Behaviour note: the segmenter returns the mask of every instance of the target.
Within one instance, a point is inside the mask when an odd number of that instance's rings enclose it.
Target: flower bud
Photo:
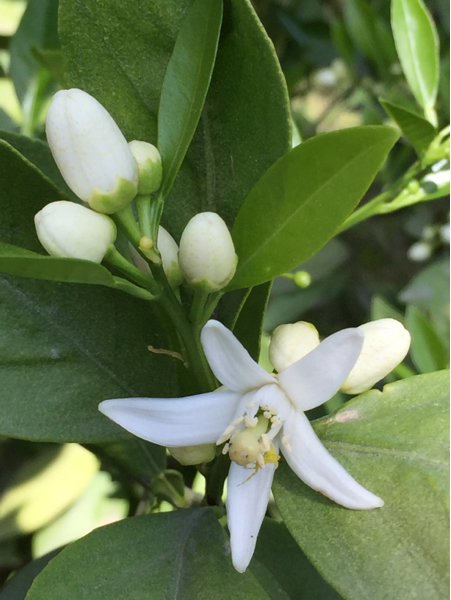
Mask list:
[[[154,145],[146,142],[134,140],[128,144],[137,163],[138,171],[138,194],[143,195],[147,195],[153,193],[160,187],[162,180],[162,166],[160,153]]]
[[[357,328],[363,332],[365,336],[361,353],[340,391],[350,394],[358,394],[367,390],[393,370],[405,357],[409,349],[411,336],[399,321],[388,318],[369,322]]]
[[[183,275],[180,268],[178,260],[178,245],[165,228],[160,225],[158,235],[157,244],[161,257],[163,268],[169,283],[173,289],[180,286],[183,280]],[[152,274],[148,264],[135,248],[130,243],[130,250],[134,264],[142,271],[147,274]]]
[[[226,286],[235,274],[237,259],[232,239],[225,223],[218,214],[210,212],[204,212],[198,214],[191,219],[184,230],[180,241],[179,262],[185,278],[189,284],[202,287],[209,292],[216,291]]]
[[[168,448],[171,455],[182,465],[196,465],[212,461],[215,456],[215,451],[216,447],[215,444],[204,444],[202,445],[194,446],[172,447]]]
[[[284,324],[276,328],[271,338],[269,349],[269,358],[271,363],[279,373],[302,358],[318,346],[320,342],[318,332],[312,324],[302,321],[292,324]]]
[[[124,136],[107,110],[93,97],[79,89],[71,89],[58,91],[54,96],[46,118],[46,130],[48,142],[54,158],[65,181],[75,194],[98,212],[109,214],[116,212],[131,202],[137,193],[138,171],[136,162]]]
[[[35,224],[38,238],[43,246],[51,256],[82,259],[100,263],[103,259],[108,248],[116,240],[116,227],[113,221],[108,217],[93,211],[81,205],[67,201],[56,201],[47,205],[35,215]]]

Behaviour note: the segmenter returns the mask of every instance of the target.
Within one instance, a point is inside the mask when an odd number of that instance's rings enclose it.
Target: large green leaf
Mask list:
[[[387,113],[399,126],[405,136],[413,146],[418,155],[421,156],[435,137],[435,129],[430,122],[403,107],[396,105],[385,100],[380,101]]]
[[[240,575],[233,569],[223,531],[211,509],[195,509],[163,514],[134,517],[97,530],[63,550],[36,578],[26,598],[32,600],[108,600],[114,598],[132,598],[136,600],[167,600],[179,598],[201,600],[267,600],[271,598],[261,586],[250,571]]]
[[[239,261],[236,274],[230,285],[231,289],[257,285],[289,271],[310,257],[330,239],[360,200],[378,171],[399,134],[391,127],[366,126],[323,134],[310,139],[293,149],[269,169],[250,192],[236,219],[233,231],[233,237]]]
[[[447,542],[449,493],[448,411],[449,372],[416,376],[385,386],[383,393],[373,390],[349,402],[339,411],[316,422],[315,430],[327,448],[360,483],[384,499],[385,507],[370,511],[353,511],[340,507],[303,484],[284,463],[277,472],[274,488],[276,500],[288,529],[301,547],[326,580],[348,600],[388,600],[394,598],[408,598],[412,600],[441,600],[448,595],[448,546]]]
[[[422,0],[392,0],[392,27],[397,51],[405,76],[414,96],[420,105],[426,110],[434,107],[439,82],[438,53],[439,42],[434,24]]]
[[[129,435],[97,411],[98,402],[108,398],[135,396],[177,396],[174,359],[149,352],[147,347],[168,348],[160,321],[153,316],[147,303],[118,292],[100,287],[38,281],[2,276],[0,288],[0,363],[2,367],[2,385],[0,393],[0,434],[35,440],[97,442],[120,439]]]
[[[189,219],[200,210],[212,210],[219,213],[231,224],[246,195],[260,177],[290,146],[291,129],[286,88],[274,50],[248,0],[225,0],[223,24],[212,78],[206,102],[196,134],[166,204],[163,223],[177,239]],[[88,0],[81,4],[75,0],[61,0],[59,31],[67,68],[69,84],[93,94],[111,113],[128,139],[139,139],[157,143],[157,114],[165,70],[173,50],[177,34],[191,4],[190,0],[170,0],[160,3],[137,0],[128,4],[125,12],[122,0],[103,2]]]
[[[163,181],[160,193],[165,197],[171,188],[196,130],[203,107],[210,82],[216,55],[222,18],[222,0],[195,0],[178,34],[173,53],[167,66],[161,94],[158,116],[158,146],[162,157],[163,171]]]
[[[263,522],[257,541],[254,557],[266,567],[278,581],[282,587],[292,600],[340,600],[341,596],[325,582],[297,545],[284,524],[271,519],[266,518]]]

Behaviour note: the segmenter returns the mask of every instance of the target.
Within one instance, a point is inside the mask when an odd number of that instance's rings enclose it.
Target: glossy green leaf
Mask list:
[[[334,234],[340,225],[357,205],[381,166],[399,135],[390,127],[369,126],[355,128],[323,134],[310,139],[293,149],[269,169],[250,192],[236,219],[233,231],[233,237],[239,261],[236,274],[230,285],[230,289],[253,286],[270,280],[294,268],[317,252]]]
[[[392,28],[397,51],[405,76],[414,96],[422,108],[426,110],[434,107],[439,82],[438,51],[439,42],[434,24],[422,0],[392,0]]]
[[[97,459],[89,452],[77,444],[71,444],[66,446],[47,449],[19,470],[0,500],[0,540],[8,539],[19,534],[25,534],[35,531],[47,524],[69,507],[80,497],[90,483],[97,471],[99,466]]]
[[[169,513],[135,517],[98,529],[63,550],[36,578],[27,596],[27,600],[109,600],[113,598],[132,598],[136,600],[167,600],[181,598],[200,600],[270,600],[269,596],[249,570],[243,574],[237,573],[232,566],[224,533],[211,509],[193,509]]]
[[[292,600],[340,600],[341,596],[322,579],[318,572],[303,553],[292,537],[283,523],[267,518],[263,522],[258,537],[254,558],[264,565],[269,572],[276,578],[280,585]]]
[[[385,100],[381,100],[380,102],[390,117],[397,123],[404,135],[413,146],[418,155],[421,156],[435,137],[436,133],[435,129],[430,122],[407,109],[389,102]]]
[[[160,193],[164,198],[168,194],[191,142],[199,121],[209,86],[216,55],[222,18],[222,0],[195,0],[182,24],[176,39],[174,50],[168,64],[163,83],[158,114],[158,147],[162,157],[163,171],[163,181]]]
[[[276,500],[285,522],[293,537],[326,580],[348,600],[386,600],[390,598],[408,598],[414,600],[442,600],[448,593],[448,571],[449,565],[447,535],[449,518],[449,452],[448,448],[449,400],[449,372],[441,372],[409,378],[387,385],[382,392],[373,390],[349,402],[339,411],[314,423],[315,430],[327,448],[358,482],[384,499],[385,507],[369,511],[352,511],[341,507],[304,485],[284,463],[276,473],[274,488]]]
[[[84,260],[52,257],[39,254],[8,244],[0,242],[0,272],[31,278],[64,282],[94,284],[104,285],[110,287],[115,287],[115,281],[109,270],[97,263]]]
[[[166,203],[162,222],[177,240],[188,220],[200,211],[211,210],[218,212],[230,225],[251,188],[265,171],[290,148],[291,138],[289,105],[284,81],[274,49],[248,0],[225,0],[223,23],[214,69],[206,102],[195,136]],[[139,139],[157,144],[157,113],[166,68],[173,51],[176,37],[192,2],[188,0],[170,0],[160,3],[136,0],[128,5],[125,12],[122,0],[112,0],[107,3],[96,0],[87,0],[82,5],[76,0],[60,0],[59,30],[70,86],[79,87],[92,94],[110,111],[128,140]]]
[[[421,373],[428,373],[447,368],[449,365],[449,361],[445,347],[428,318],[417,308],[413,305],[409,305],[406,311],[406,326],[411,335],[412,339],[410,350],[410,354],[413,361]]]

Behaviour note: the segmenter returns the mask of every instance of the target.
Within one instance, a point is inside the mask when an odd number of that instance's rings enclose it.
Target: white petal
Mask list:
[[[306,416],[293,410],[291,415],[284,427],[283,433],[290,436],[289,440],[290,452],[282,445],[281,449],[284,456],[290,466],[300,479],[312,488],[320,492],[337,503],[351,509],[371,509],[383,506],[384,502],[359,484],[353,478],[326,449],[316,435]]]
[[[228,525],[230,532],[232,559],[235,569],[240,572],[244,572],[248,566],[254,552],[257,538],[266,511],[275,469],[275,464],[270,463],[261,468],[247,481],[245,480],[252,475],[253,471],[240,466],[232,462],[229,472],[227,496],[227,505]]]
[[[164,446],[185,446],[214,443],[231,421],[240,397],[232,392],[225,390],[219,390],[214,392],[182,398],[130,398],[106,400],[100,403],[99,410],[112,420],[131,433],[145,440]]]
[[[321,405],[333,396],[339,389],[348,376],[360,353],[363,345],[364,336],[359,329],[345,329],[326,338],[319,346],[304,357],[283,371],[278,375],[279,383],[290,399],[300,411],[305,411]]]
[[[209,320],[203,329],[201,336],[202,344],[211,369],[219,381],[229,389],[242,394],[269,383],[274,383],[275,379],[255,362],[229,329],[216,320]]]

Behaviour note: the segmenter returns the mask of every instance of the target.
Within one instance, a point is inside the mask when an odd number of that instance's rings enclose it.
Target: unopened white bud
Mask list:
[[[67,201],[56,201],[47,205],[35,215],[35,224],[38,238],[43,246],[51,256],[82,259],[100,263],[103,259],[110,244],[114,243],[116,236],[116,227],[113,221],[108,217],[76,203]]]
[[[359,394],[373,387],[373,385],[388,374],[404,359],[409,349],[411,339],[409,333],[399,321],[387,318],[369,322],[357,328],[365,334],[362,350],[346,381],[341,388],[342,392],[350,394]]]
[[[202,287],[210,292],[221,289],[229,283],[236,271],[237,258],[231,236],[223,219],[214,212],[204,212],[198,214],[189,221],[181,236],[179,255],[179,263],[185,278],[189,284]]]
[[[46,119],[46,130],[48,142],[54,158],[63,177],[68,185],[77,196],[87,203],[96,211],[107,214],[114,213],[131,202],[137,193],[138,171],[136,162],[125,138],[114,120],[105,108],[93,97],[78,88],[58,91],[53,97]]]
[[[312,324],[302,321],[292,324],[284,324],[276,328],[271,338],[269,349],[269,358],[271,363],[279,373],[302,358],[317,347],[320,343],[318,331]]]
[[[215,444],[204,444],[202,445],[194,446],[172,447],[168,448],[171,455],[182,465],[196,465],[212,461],[215,456]]]
[[[160,226],[158,233],[157,246],[160,253],[164,272],[172,288],[179,287],[183,280],[183,276],[178,261],[178,245],[166,229]],[[151,275],[151,270],[148,264],[135,248],[130,243],[130,251],[133,262],[140,270],[147,274]]]
[[[161,185],[162,179],[162,166],[160,153],[155,146],[147,142],[134,140],[128,144],[136,161],[138,169],[138,193],[141,195],[148,195],[158,190]]]

